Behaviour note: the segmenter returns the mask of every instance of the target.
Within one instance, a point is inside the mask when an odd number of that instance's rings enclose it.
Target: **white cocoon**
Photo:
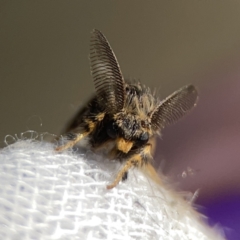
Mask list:
[[[128,180],[120,184],[111,190],[106,190],[106,185],[112,182],[117,172],[121,167],[119,162],[106,160],[92,153],[81,153],[70,150],[59,153],[54,152],[55,144],[33,140],[19,140],[0,151],[0,239],[39,239],[43,240],[52,239],[85,239],[97,240],[101,239],[108,240],[122,239],[127,240],[133,239],[156,240],[160,239],[167,240],[208,240],[212,239],[216,240],[225,239],[216,229],[212,229],[204,224],[199,214],[194,211],[191,205],[182,199],[178,194],[164,186],[156,185],[138,169],[129,170]]]

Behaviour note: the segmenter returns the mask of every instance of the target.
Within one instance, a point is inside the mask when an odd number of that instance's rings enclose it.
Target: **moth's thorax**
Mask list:
[[[131,113],[136,115],[143,119],[148,118],[150,115],[156,108],[160,101],[156,98],[155,94],[152,94],[150,89],[143,85],[138,82],[135,83],[128,83],[125,88],[126,90],[125,109],[124,109],[127,113]]]

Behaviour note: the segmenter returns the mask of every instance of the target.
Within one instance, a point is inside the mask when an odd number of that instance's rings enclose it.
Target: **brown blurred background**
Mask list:
[[[4,139],[7,134],[19,134],[29,129],[58,134],[66,122],[94,91],[89,69],[88,57],[90,32],[95,28],[101,30],[108,38],[116,54],[125,77],[139,79],[142,83],[159,90],[161,96],[165,97],[182,86],[191,83],[197,86],[199,90],[200,100],[197,108],[182,121],[164,131],[159,144],[156,162],[173,181],[180,183],[179,188],[194,191],[201,188],[199,200],[209,200],[230,192],[236,193],[240,191],[240,130],[240,66],[240,1],[148,1],[18,1],[0,0],[0,113],[0,146],[4,147]]]

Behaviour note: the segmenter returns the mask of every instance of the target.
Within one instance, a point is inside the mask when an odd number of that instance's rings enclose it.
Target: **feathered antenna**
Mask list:
[[[125,83],[121,72],[120,67],[113,51],[110,45],[104,35],[98,30],[94,29],[92,33],[91,40],[90,55],[90,59],[91,71],[95,86],[97,97],[99,101],[103,106],[106,111],[110,113],[114,113],[118,112],[123,109],[125,101]]]

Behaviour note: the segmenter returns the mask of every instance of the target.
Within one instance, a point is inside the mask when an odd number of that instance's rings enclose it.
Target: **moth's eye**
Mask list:
[[[115,122],[111,122],[108,127],[107,129],[107,133],[109,137],[113,139],[117,138],[118,134],[118,127],[116,123]]]
[[[140,136],[140,140],[145,143],[149,140],[149,134],[146,132],[145,132]]]
[[[138,139],[137,141],[137,145],[139,146],[143,145],[148,142],[149,138],[149,134],[146,132],[145,132],[142,134],[141,135]]]

